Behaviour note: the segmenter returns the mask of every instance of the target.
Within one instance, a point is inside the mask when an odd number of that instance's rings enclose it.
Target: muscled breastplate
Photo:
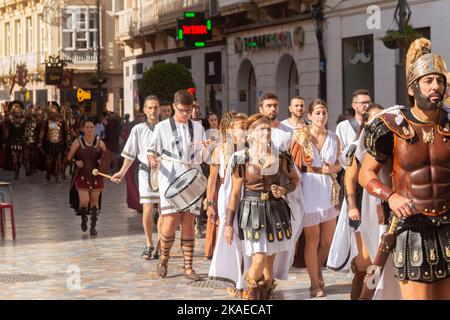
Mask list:
[[[25,138],[25,144],[28,145],[33,145],[37,143],[37,122],[34,120],[29,120],[31,121],[27,121],[25,129],[24,140]]]
[[[266,191],[270,190],[272,184],[280,185],[280,171],[278,170],[276,174],[272,175],[263,175],[261,172],[261,167],[257,165],[249,164],[247,163],[245,166],[245,188],[251,191]]]
[[[62,127],[60,122],[57,122],[49,121],[48,126],[47,140],[51,142],[52,143],[58,143],[62,141]]]
[[[415,133],[413,138],[409,141],[394,135],[393,172],[393,182],[396,192],[405,197],[413,200],[416,210],[424,214],[433,216],[447,212],[450,206],[450,145],[448,133],[444,131],[436,125],[432,124],[420,124],[408,121]]]

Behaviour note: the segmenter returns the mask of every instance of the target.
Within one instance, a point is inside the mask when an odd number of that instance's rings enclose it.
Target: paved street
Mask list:
[[[234,299],[228,297],[221,283],[205,281],[192,284],[182,276],[182,258],[179,246],[179,233],[175,243],[167,279],[161,280],[154,275],[157,263],[155,260],[145,261],[140,258],[145,242],[141,222],[141,215],[127,208],[125,201],[125,184],[116,185],[106,181],[103,196],[103,206],[98,225],[98,236],[93,238],[79,229],[80,217],[76,216],[68,206],[68,180],[58,184],[47,182],[43,173],[39,173],[31,177],[23,177],[17,181],[13,180],[13,173],[0,170],[0,181],[13,181],[14,201],[16,213],[17,238],[14,242],[8,225],[5,240],[0,240],[0,299],[197,299]],[[305,270],[293,269],[290,274],[290,281],[281,281],[275,295],[275,299],[309,299],[309,281]],[[350,275],[325,271],[326,289],[328,296],[324,299],[349,299],[349,295],[351,279]],[[209,261],[204,260],[202,254],[204,240],[197,240],[196,245],[196,258],[193,263],[197,272],[206,275],[209,267]]]

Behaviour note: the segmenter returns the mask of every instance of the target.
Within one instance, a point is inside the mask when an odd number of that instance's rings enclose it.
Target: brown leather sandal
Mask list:
[[[185,268],[184,273],[184,277],[189,280],[196,281],[198,281],[202,279],[202,277],[201,276],[196,274],[192,267],[190,268]],[[191,271],[189,272],[185,272],[189,270]]]
[[[161,278],[166,278],[168,270],[168,259],[160,259],[157,269],[157,275]]]
[[[273,292],[277,286],[279,284],[274,280],[276,279],[273,279],[270,284],[266,284],[263,286],[262,287],[260,293],[260,300],[270,300],[270,298],[273,298]]]
[[[326,294],[319,286],[314,288],[313,287],[309,287],[310,293],[311,298],[316,298],[325,297],[326,295]]]

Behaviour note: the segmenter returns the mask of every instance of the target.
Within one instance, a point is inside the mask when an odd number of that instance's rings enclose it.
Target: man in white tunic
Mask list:
[[[137,157],[140,162],[138,179],[139,183],[139,189],[140,203],[143,204],[143,223],[145,234],[147,239],[147,243],[142,254],[142,258],[146,259],[150,259],[155,248],[153,244],[152,234],[153,224],[153,205],[159,203],[159,195],[156,189],[152,189],[150,183],[150,170],[147,157],[147,150],[160,114],[160,104],[159,100],[156,96],[150,95],[145,99],[144,104],[143,111],[147,117],[147,121],[133,127],[121,155],[125,159],[119,172],[115,173],[111,179],[115,182],[120,182],[125,175],[132,164]],[[158,256],[155,251],[155,258]]]
[[[184,276],[192,281],[201,279],[194,271],[192,266],[195,240],[194,233],[194,218],[200,214],[201,199],[191,206],[188,211],[178,212],[164,196],[167,189],[178,177],[191,168],[201,170],[200,165],[203,161],[202,157],[206,139],[203,127],[198,123],[189,119],[191,114],[194,101],[193,97],[187,90],[181,90],[174,95],[174,116],[159,123],[155,128],[148,150],[148,158],[152,169],[156,169],[159,161],[160,165],[158,178],[159,182],[161,213],[163,220],[160,231],[161,245],[161,252],[160,261],[156,273],[163,279],[167,276],[168,263],[171,248],[175,240],[176,227],[181,223],[181,245],[184,257]]]
[[[338,124],[336,128],[336,134],[341,142],[342,152],[339,160],[344,169],[346,166],[346,155],[350,147],[355,140],[357,132],[363,120],[363,116],[366,110],[372,102],[369,91],[364,89],[359,89],[353,93],[352,102],[352,107],[355,112],[355,117],[348,120],[343,121]]]
[[[303,98],[299,96],[294,96],[291,100],[289,107],[289,111],[291,115],[291,117],[280,122],[282,124],[288,127],[292,130],[297,129],[305,125],[306,124],[303,118],[304,110],[304,104],[305,102]]]

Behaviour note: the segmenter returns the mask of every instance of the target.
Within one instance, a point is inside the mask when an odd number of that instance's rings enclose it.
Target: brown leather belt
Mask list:
[[[324,168],[320,167],[304,166],[302,166],[301,171],[303,172],[319,174],[325,174],[323,173],[323,169]]]

